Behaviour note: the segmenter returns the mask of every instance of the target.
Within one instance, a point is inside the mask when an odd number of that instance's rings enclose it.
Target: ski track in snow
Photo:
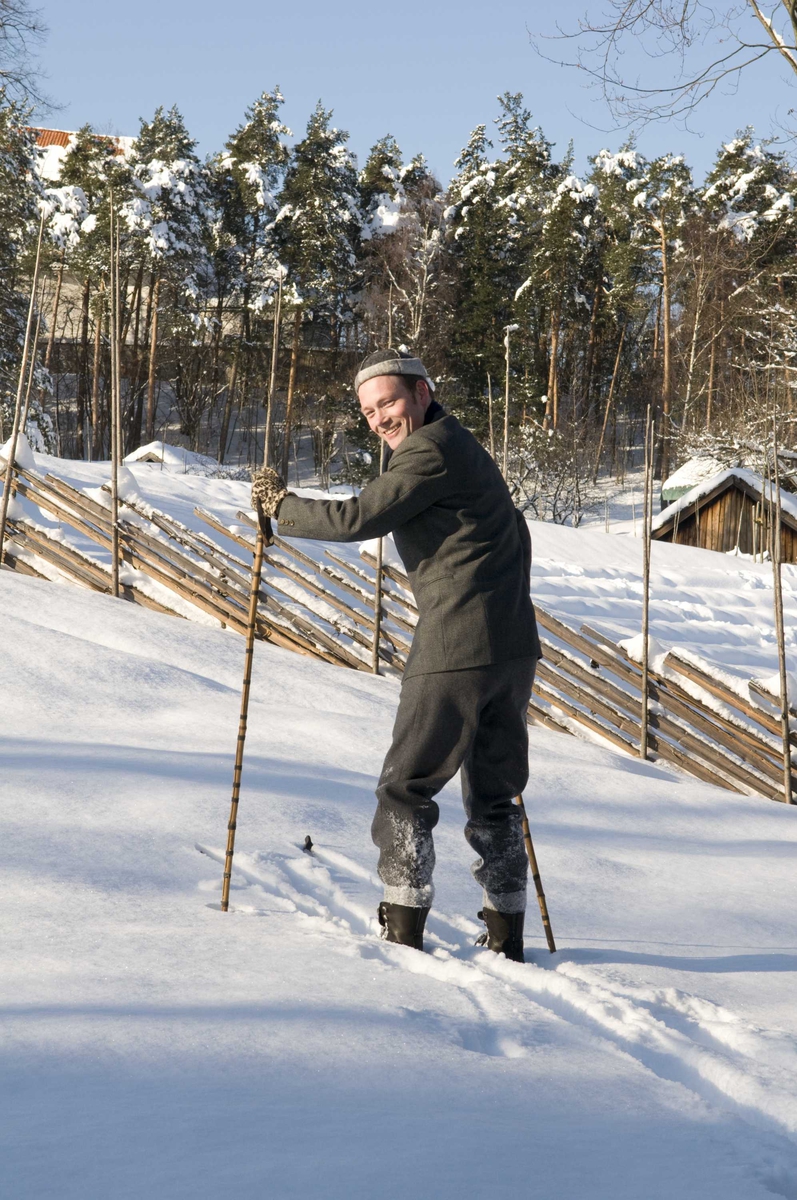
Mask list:
[[[433,908],[427,922],[425,954],[384,942],[375,913],[382,889],[376,876],[343,853],[314,846],[312,854],[237,855],[234,862],[232,911],[260,916],[269,911],[242,902],[247,891],[260,891],[287,912],[299,914],[327,936],[344,938],[348,953],[352,944],[361,956],[465,990],[479,1019],[467,1025],[448,1020],[448,1031],[467,1051],[516,1059],[526,1053],[522,1031],[542,1009],[567,1023],[573,1036],[600,1039],[662,1079],[682,1085],[705,1102],[735,1115],[751,1141],[754,1160],[767,1151],[761,1181],[775,1194],[797,1200],[797,1112],[794,1105],[794,1076],[797,1071],[797,1041],[785,1033],[760,1029],[710,1001],[671,987],[659,988],[610,985],[591,968],[568,959],[566,951],[550,957],[546,949],[533,949],[534,961],[519,965],[472,944],[482,926],[462,917],[450,917]],[[223,865],[224,852],[197,843],[196,850]],[[536,920],[536,908],[531,897],[527,923]]]

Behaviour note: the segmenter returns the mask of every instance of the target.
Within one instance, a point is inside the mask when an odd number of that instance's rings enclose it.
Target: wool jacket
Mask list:
[[[281,536],[345,542],[366,540],[393,533],[398,553],[404,562],[420,614],[404,677],[490,665],[541,654],[530,590],[531,542],[525,519],[514,507],[506,484],[492,457],[458,421],[434,403],[423,426],[413,431],[394,451],[384,473],[364,487],[358,496],[343,500],[311,500],[288,493],[280,503],[277,516]]]

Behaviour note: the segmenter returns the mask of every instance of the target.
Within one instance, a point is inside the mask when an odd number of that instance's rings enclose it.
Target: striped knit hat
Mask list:
[[[402,375],[419,377],[425,380],[431,393],[436,389],[421,360],[400,349],[389,348],[375,352],[364,359],[354,381],[355,392],[359,391],[360,386],[367,380],[378,376],[391,375]]]

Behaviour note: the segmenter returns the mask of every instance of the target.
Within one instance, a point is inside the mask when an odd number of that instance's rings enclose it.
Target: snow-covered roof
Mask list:
[[[167,444],[159,439],[135,449],[123,459],[126,465],[135,464],[154,463],[172,472],[216,478],[220,477],[248,479],[249,473],[247,469],[220,465],[216,459],[190,450],[184,447]]]
[[[758,501],[769,496],[769,487],[759,475],[750,469],[741,467],[725,469],[700,482],[660,512],[652,521],[652,531],[654,535],[669,528],[674,522],[674,518],[699,503],[705,503],[719,495],[730,487],[736,486]],[[797,496],[781,489],[781,504],[784,523],[797,530]]]
[[[59,178],[63,159],[77,138],[77,131],[56,130],[39,127],[30,127],[31,131],[36,134],[39,176],[47,182],[55,181]],[[97,134],[114,143],[116,156],[127,157],[135,141],[133,137],[125,136]]]
[[[682,493],[715,476],[724,469],[724,464],[708,455],[689,459],[662,483],[662,495]]]
[[[182,470],[189,465],[199,465],[216,466],[216,460],[204,455],[191,451],[184,447],[172,445],[156,440],[138,448],[124,457],[125,464],[149,462],[162,463],[168,467]]]

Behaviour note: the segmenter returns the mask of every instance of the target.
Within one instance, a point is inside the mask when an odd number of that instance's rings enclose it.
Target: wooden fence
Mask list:
[[[667,656],[664,675],[649,670],[649,756],[729,791],[783,800],[783,766],[778,701],[753,682],[744,698],[717,677],[674,651]],[[198,532],[138,499],[124,499],[119,511],[120,589],[127,600],[181,617],[204,615],[239,633],[245,633],[255,522],[249,513],[239,512],[233,529],[215,514],[198,507],[193,514],[208,532]],[[257,636],[279,646],[341,666],[372,672],[375,629],[376,559],[364,552],[356,564],[328,549],[322,558],[278,537],[265,558],[257,618]],[[538,606],[544,656],[539,665],[529,713],[530,722],[600,740],[636,757],[640,753],[641,669],[611,637],[584,624],[576,630]],[[14,509],[9,520],[6,565],[28,574],[67,579],[95,591],[111,593],[111,508],[51,474],[43,475],[17,466],[14,484],[17,494],[61,525],[60,531],[45,527]],[[394,564],[382,564],[378,659],[380,669],[398,678],[403,670],[417,615],[408,579]],[[80,534],[102,552],[96,559],[71,544],[62,527]]]

